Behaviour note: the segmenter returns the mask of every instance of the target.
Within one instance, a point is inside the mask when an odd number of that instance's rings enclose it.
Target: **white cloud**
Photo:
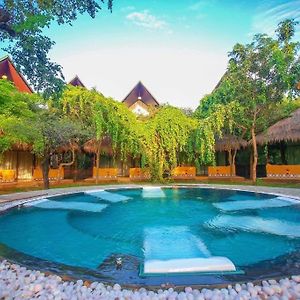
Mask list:
[[[125,12],[132,11],[136,8],[133,6],[127,6],[122,8],[121,7],[121,11]]]
[[[194,11],[198,11],[204,8],[209,6],[214,5],[215,0],[200,0],[202,1],[198,1],[189,6],[188,5],[188,10]]]
[[[79,45],[75,52],[70,53],[64,49],[62,54],[55,56],[55,60],[64,66],[64,73],[67,79],[73,78],[74,74],[78,73],[79,77],[87,87],[95,87],[106,96],[111,96],[120,101],[124,98],[137,82],[141,80],[160,103],[169,103],[176,106],[197,108],[201,97],[212,91],[225,71],[227,63],[227,53],[222,49],[199,49],[200,47],[196,45],[183,48],[180,46],[163,46],[149,47],[149,44],[135,44],[117,45],[114,47],[108,46],[104,47],[100,42],[94,44],[90,49],[86,49],[85,45]],[[83,54],[86,59],[82,60]]]
[[[133,12],[127,15],[126,18],[135,24],[135,25],[149,29],[155,30],[168,29],[168,23],[162,19],[159,18],[151,14],[150,14],[148,10],[145,10],[141,12]]]
[[[189,10],[198,11],[199,9],[203,7],[203,1],[199,1],[195,3],[194,3],[188,7]]]
[[[263,32],[269,35],[274,35],[275,30],[279,22],[284,20],[290,18],[300,21],[300,0],[293,0],[289,1],[285,1],[278,4],[275,1],[267,2],[267,6],[261,6],[258,13],[253,20],[251,35],[254,34]],[[300,35],[300,30],[299,25],[296,29],[297,31],[296,33],[298,38]]]

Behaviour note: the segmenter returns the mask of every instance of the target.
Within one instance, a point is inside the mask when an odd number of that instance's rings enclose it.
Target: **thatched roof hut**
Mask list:
[[[27,143],[22,142],[18,142],[14,144],[11,148],[11,150],[18,151],[27,151],[31,152],[32,150],[32,145]]]
[[[240,148],[244,148],[248,146],[248,145],[247,141],[239,137],[232,135],[225,135],[221,138],[216,139],[215,144],[215,150],[220,152],[222,151],[239,150]]]
[[[285,142],[296,142],[300,141],[300,108],[292,112],[291,116],[281,120],[271,126],[264,132],[256,136],[257,144],[262,145],[267,143],[272,144],[284,141]]]

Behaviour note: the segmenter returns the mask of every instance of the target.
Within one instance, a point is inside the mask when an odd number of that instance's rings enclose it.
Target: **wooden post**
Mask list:
[[[233,176],[236,176],[236,164],[235,160],[236,160],[237,149],[235,149],[233,155],[232,159],[233,167]]]
[[[232,156],[231,149],[227,151],[228,153],[228,157],[230,168],[230,176],[234,175],[233,174],[233,167],[232,163],[233,165]]]
[[[96,156],[97,154],[96,161],[96,184],[98,184],[99,180],[99,175],[100,159],[100,153],[101,141],[98,141],[97,150]]]

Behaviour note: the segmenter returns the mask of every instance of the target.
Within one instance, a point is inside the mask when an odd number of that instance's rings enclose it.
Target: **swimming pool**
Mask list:
[[[18,254],[19,259],[30,258],[34,261],[70,267],[74,270],[89,270],[89,274],[96,274],[127,283],[141,283],[182,282],[186,283],[195,282],[220,282],[233,279],[238,280],[247,276],[254,278],[291,273],[295,274],[299,257],[300,241],[300,206],[299,201],[286,197],[248,192],[203,188],[172,188],[147,187],[137,188],[102,190],[53,197],[27,203],[23,207],[9,210],[0,216],[0,241],[6,249]],[[119,258],[123,264],[121,269],[115,264]]]

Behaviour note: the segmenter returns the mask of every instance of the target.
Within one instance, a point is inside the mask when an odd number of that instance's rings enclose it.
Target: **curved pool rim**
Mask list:
[[[14,250],[0,243],[0,259],[4,259],[28,268],[58,275],[68,280],[76,280],[80,279],[90,281],[95,281],[110,285],[116,283],[118,283],[125,287],[133,288],[138,287],[158,288],[164,286],[171,286],[182,287],[186,286],[203,287],[223,287],[229,284],[248,282],[261,282],[262,280],[286,278],[295,275],[300,275],[300,270],[299,263],[294,266],[284,267],[290,271],[287,273],[283,272],[280,265],[275,263],[270,270],[270,265],[263,266],[264,272],[258,272],[251,270],[250,274],[246,269],[245,274],[231,275],[219,275],[212,274],[196,275],[192,275],[152,277],[145,282],[135,283],[121,282],[125,278],[112,277],[97,271],[80,267],[75,267],[66,265],[37,258]],[[150,186],[164,188],[197,188],[229,190],[254,193],[270,195],[282,197],[288,197],[300,201],[300,189],[294,188],[285,188],[265,187],[234,185],[206,184],[190,184],[153,185],[140,185],[136,184],[87,186],[72,188],[65,188],[46,190],[41,190],[33,192],[25,192],[5,195],[0,197],[0,213],[4,213],[9,210],[25,203],[53,197],[76,194],[80,194],[88,191],[103,190],[136,189]],[[291,254],[300,262],[300,250]]]

